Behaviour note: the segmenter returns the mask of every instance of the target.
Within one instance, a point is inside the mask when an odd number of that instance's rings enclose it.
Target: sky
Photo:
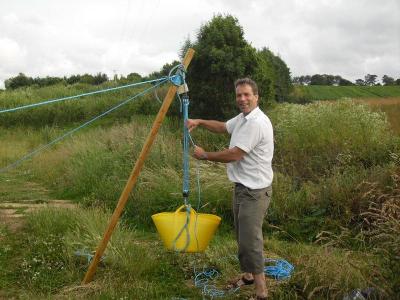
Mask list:
[[[257,48],[267,47],[282,58],[288,65],[293,76],[312,74],[334,74],[352,80],[363,77],[367,74],[376,74],[380,79],[384,74],[400,79],[400,0],[373,1],[369,0],[273,0],[168,0],[118,0],[108,1],[100,0],[70,1],[42,0],[0,0],[0,88],[4,88],[4,80],[21,72],[29,76],[67,76],[87,73],[94,74],[101,72],[109,75],[120,74],[126,75],[133,72],[143,75],[159,70],[163,65],[177,59],[180,47],[188,36],[193,42],[200,27],[208,22],[215,14],[230,14],[236,17],[243,28],[246,40]]]

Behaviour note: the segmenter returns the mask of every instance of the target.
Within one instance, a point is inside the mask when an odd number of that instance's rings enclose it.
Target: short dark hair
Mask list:
[[[256,82],[251,79],[246,77],[247,78],[241,78],[236,80],[234,84],[235,85],[235,89],[240,85],[249,85],[252,89],[254,95],[258,95],[258,87],[256,83]]]

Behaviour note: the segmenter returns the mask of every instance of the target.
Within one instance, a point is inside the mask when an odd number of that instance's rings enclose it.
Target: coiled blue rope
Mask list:
[[[70,96],[54,99],[44,101],[37,103],[30,104],[22,106],[0,110],[0,114],[2,113],[11,112],[40,106],[59,102],[67,100],[75,99],[91,95],[93,95],[113,91],[122,89],[141,85],[149,83],[157,83],[164,82],[168,80],[174,84],[180,81],[180,75],[176,75],[170,76],[157,79],[124,85],[118,87],[108,88],[100,90],[84,93],[72,96]]]
[[[283,259],[274,259],[266,258],[264,259],[266,263],[275,263],[275,265],[271,265],[267,266],[264,267],[264,272],[267,276],[271,276],[277,280],[287,279],[290,278],[291,274],[294,270],[294,266],[287,261]]]
[[[196,270],[194,269],[195,276],[194,278],[194,282],[196,287],[201,289],[201,293],[205,296],[211,297],[212,299],[215,298],[219,298],[224,297],[228,294],[232,294],[236,292],[241,288],[239,287],[233,288],[229,290],[225,290],[219,289],[214,285],[213,284],[209,284],[210,281],[215,279],[216,278],[220,275],[218,271],[216,269],[212,269],[204,270],[201,272],[196,273]]]
[[[238,291],[240,287],[233,288],[229,290],[225,290],[219,289],[214,285],[209,282],[215,279],[220,275],[218,271],[212,268],[204,270],[200,272],[196,272],[196,270],[194,267],[194,283],[196,287],[201,289],[201,293],[205,296],[213,298],[218,298],[227,296],[228,294],[232,294]],[[264,266],[264,273],[268,276],[270,276],[277,280],[289,279],[291,275],[294,270],[294,266],[285,260],[283,259],[276,259],[264,258],[265,263],[275,263],[275,265]]]
[[[159,82],[153,86],[123,101],[117,105],[95,117],[86,122],[79,126],[69,131],[46,144],[39,147],[19,159],[13,163],[1,169],[0,168],[0,173],[5,172],[15,167],[39,153],[53,145],[71,135],[81,129],[85,127],[104,116],[110,113],[131,101],[140,96],[141,96],[155,88],[168,81],[168,79],[163,79],[165,80]]]

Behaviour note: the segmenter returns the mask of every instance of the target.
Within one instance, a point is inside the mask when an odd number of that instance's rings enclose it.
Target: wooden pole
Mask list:
[[[96,252],[81,284],[88,284],[92,279],[102,256],[127,202],[129,195],[135,184],[139,175],[145,160],[147,157],[160,127],[171,104],[175,96],[177,89],[176,85],[171,85],[165,97],[161,107],[154,121],[153,125],[144,145],[132,171],[111,218],[102,240],[97,247]],[[189,65],[194,55],[194,50],[189,48],[182,62],[186,70]]]

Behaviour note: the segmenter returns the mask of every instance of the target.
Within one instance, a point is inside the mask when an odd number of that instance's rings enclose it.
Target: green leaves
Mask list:
[[[235,101],[234,81],[239,78],[250,77],[258,82],[261,98],[267,101],[284,99],[290,90],[290,73],[285,63],[266,48],[258,51],[244,39],[244,32],[237,19],[229,15],[216,15],[212,20],[201,27],[197,36],[197,40],[191,44],[197,51],[188,71],[188,81],[191,92],[194,98],[191,113],[192,117],[211,118],[224,120],[233,116],[238,112]]]

